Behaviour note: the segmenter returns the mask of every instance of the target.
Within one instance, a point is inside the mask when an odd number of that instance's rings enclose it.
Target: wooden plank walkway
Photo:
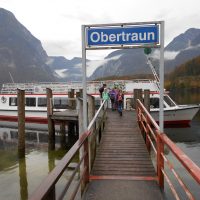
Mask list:
[[[98,149],[97,153],[90,177],[90,181],[87,192],[85,194],[83,199],[94,200],[107,199],[112,200],[144,199],[163,199],[158,185],[157,184],[155,171],[138,126],[136,119],[136,113],[132,111],[124,111],[122,117],[115,111],[108,111],[108,118],[106,122],[105,128],[100,145]]]

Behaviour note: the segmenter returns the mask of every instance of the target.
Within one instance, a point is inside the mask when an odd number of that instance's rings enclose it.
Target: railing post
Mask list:
[[[162,155],[164,152],[164,144],[161,137],[163,136],[159,133],[161,132],[156,131],[157,143],[157,170],[158,182],[161,189],[164,189],[164,176],[162,172],[162,169],[164,169],[164,160]]]
[[[151,147],[149,138],[150,136],[150,129],[149,131],[150,122],[149,118],[146,116],[147,121],[146,130],[147,130],[146,135],[146,146],[149,153],[150,153]]]
[[[95,128],[95,124],[91,127],[90,132],[91,130],[91,134],[88,141],[89,141],[89,172],[91,171],[92,165],[94,161],[95,157],[94,158],[95,154],[95,148],[96,144],[95,137],[93,133]],[[95,98],[93,96],[89,95],[87,96],[88,98],[88,119],[89,123],[91,122],[95,114]]]
[[[82,189],[83,191],[86,185],[89,181],[89,149],[88,147],[89,143],[89,139],[87,138],[84,143],[84,151],[86,154],[84,160],[84,169],[86,169],[83,180],[83,183],[84,187]]]

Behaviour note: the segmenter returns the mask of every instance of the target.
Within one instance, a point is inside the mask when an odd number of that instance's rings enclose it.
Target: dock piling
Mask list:
[[[150,90],[144,90],[144,105],[148,112],[150,112]]]
[[[55,129],[54,122],[51,118],[51,117],[53,113],[53,106],[52,99],[53,95],[52,94],[52,90],[50,88],[46,88],[47,100],[47,114],[48,126],[49,138],[48,136],[49,140],[48,139],[49,143],[49,149],[53,150],[54,148],[55,150]]]
[[[25,157],[25,91],[23,90],[17,89],[17,97],[18,113],[18,156],[21,158]]]

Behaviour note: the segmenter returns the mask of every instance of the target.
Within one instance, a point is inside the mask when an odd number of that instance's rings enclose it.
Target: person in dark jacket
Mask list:
[[[102,95],[104,91],[104,88],[106,88],[106,84],[103,84],[103,86],[99,88],[100,96],[101,99],[102,97]]]
[[[117,96],[115,88],[113,88],[113,89],[109,91],[109,96],[111,101],[111,105],[113,112],[116,108],[116,96]]]

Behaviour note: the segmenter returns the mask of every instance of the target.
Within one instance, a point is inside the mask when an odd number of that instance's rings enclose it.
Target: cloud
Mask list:
[[[175,57],[181,52],[179,51],[164,51],[164,59],[167,60],[171,60],[175,59]],[[151,57],[155,58],[156,59],[160,59],[160,51],[156,49],[152,54]]]
[[[167,60],[171,60],[175,59],[175,57],[181,52],[179,51],[165,51],[164,54],[164,59]]]
[[[120,55],[116,56],[114,56],[114,57],[102,60],[94,60],[87,62],[87,77],[91,76],[97,68],[101,66],[106,64],[107,63],[112,60],[116,60],[120,58],[122,56]]]
[[[64,78],[66,77],[66,73],[67,69],[63,69],[59,70],[55,70],[55,72],[59,77]]]

